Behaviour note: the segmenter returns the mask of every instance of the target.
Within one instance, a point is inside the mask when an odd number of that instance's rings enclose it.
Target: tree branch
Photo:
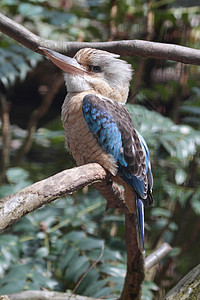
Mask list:
[[[97,299],[93,298],[84,296],[77,295],[73,295],[70,293],[69,292],[65,293],[53,291],[40,291],[28,290],[30,291],[25,291],[8,295],[9,299],[10,300],[53,300],[95,300],[99,300],[96,298]]]
[[[145,269],[146,271],[150,269],[154,266],[159,263],[161,259],[167,255],[172,249],[172,248],[168,243],[164,243],[156,250],[145,259]]]
[[[55,83],[53,84],[48,92],[44,97],[42,102],[40,106],[33,111],[30,117],[29,122],[27,128],[28,133],[19,151],[16,156],[14,163],[14,165],[18,165],[23,156],[28,153],[31,147],[33,140],[34,135],[39,121],[47,112],[54,99],[55,96],[58,91],[63,83],[63,77],[61,73],[56,79]]]
[[[78,167],[77,167],[57,173],[57,174],[41,181],[35,183],[25,188],[16,194],[12,194],[0,200],[0,232],[6,228],[17,221],[22,217],[30,212],[35,210],[43,205],[48,203],[56,199],[72,193],[77,190],[87,185],[90,185],[99,181],[103,184],[107,185],[107,174],[104,168],[96,163],[93,163]],[[116,207],[118,207],[118,203],[119,201],[121,206],[125,206],[123,202],[122,203],[123,198],[120,189],[117,185],[112,184],[111,186],[109,183],[108,197],[105,198],[109,201],[109,194],[112,194],[112,199],[115,199]]]
[[[173,44],[160,43],[141,40],[128,40],[108,42],[97,42],[93,43],[85,42],[61,42],[44,39],[34,34],[27,29],[23,26],[19,24],[0,13],[0,31],[14,39],[21,44],[28,48],[41,54],[45,54],[37,48],[41,46],[72,56],[80,49],[86,47],[96,48],[119,54],[122,56],[137,56],[154,58],[159,59],[164,59],[182,62],[187,64],[200,65],[200,50],[190,48]]]

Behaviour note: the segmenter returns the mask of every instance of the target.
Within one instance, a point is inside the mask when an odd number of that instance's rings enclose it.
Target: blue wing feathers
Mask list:
[[[117,161],[124,166],[128,166],[120,150],[121,147],[122,149],[122,143],[121,134],[117,126],[117,125],[111,116],[104,110],[100,110],[94,107],[92,102],[90,101],[89,100],[87,96],[85,96],[83,102],[83,114],[89,129],[96,137],[101,147],[108,153],[113,155],[116,161]]]
[[[100,102],[101,99],[91,94],[89,94],[84,97],[83,102],[83,114],[88,126],[90,130],[96,137],[101,147],[108,153],[113,155],[115,159],[119,166],[118,173],[128,184],[134,188],[139,197],[144,198],[145,186],[144,182],[144,178],[140,176],[136,176],[130,173],[130,172],[127,168],[128,164],[124,156],[123,150],[122,135],[113,116],[100,105],[97,105],[95,101],[92,101],[92,97],[98,98]],[[141,135],[135,130],[137,135],[139,139],[139,143],[141,144],[143,152],[145,153],[145,158],[146,166],[145,175],[148,173],[149,180],[152,177],[151,172],[148,168],[149,168],[149,151],[145,141]],[[140,154],[136,152],[136,159]],[[135,141],[138,143],[138,140]]]
[[[144,207],[145,201],[152,205],[153,199],[151,193],[153,182],[149,157],[149,151],[146,143],[144,139],[135,129],[132,121],[126,108],[115,102],[104,100],[93,94],[88,94],[83,99],[83,104],[82,108],[84,117],[89,129],[95,136],[99,144],[107,153],[112,155],[117,163],[118,167],[118,175],[128,184],[133,188],[136,194],[136,208],[135,222],[138,235],[138,246],[142,252],[144,249]]]

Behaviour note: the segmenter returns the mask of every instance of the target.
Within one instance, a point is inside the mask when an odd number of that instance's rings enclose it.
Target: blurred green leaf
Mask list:
[[[156,217],[163,217],[170,218],[171,216],[171,212],[169,210],[162,208],[154,208],[151,212],[151,216]]]
[[[47,248],[45,247],[41,247],[40,249],[39,247],[35,253],[35,257],[38,258],[43,258],[48,256],[49,252]]]
[[[96,248],[101,248],[104,242],[103,240],[100,240],[88,237],[84,237],[83,239],[78,242],[78,247],[80,247],[80,249],[85,250],[90,250]]]
[[[173,248],[173,267],[165,274],[159,286],[163,291],[171,285],[175,285],[175,280],[185,274],[188,268],[195,264],[198,256],[198,243],[185,252],[185,256],[180,255],[180,250],[191,235],[200,212],[199,203],[199,165],[200,131],[199,112],[200,106],[199,67],[181,66],[175,62],[160,60],[146,59],[139,90],[134,100],[142,105],[127,105],[137,129],[144,137],[149,147],[154,177],[154,206],[145,210],[145,249],[151,250],[157,240],[177,243],[178,248]],[[0,274],[3,281],[0,285],[1,293],[43,288],[60,290],[73,289],[81,276],[99,257],[104,243],[104,251],[101,259],[82,281],[76,293],[96,297],[118,298],[123,286],[126,269],[126,256],[124,238],[124,213],[110,210],[105,213],[106,201],[89,188],[89,192],[85,191],[59,200],[28,215],[12,226],[0,238]],[[111,16],[111,2],[102,0],[89,1],[1,0],[0,5],[1,12],[18,21],[34,33],[44,38],[60,41],[106,41],[110,39],[124,39],[128,40],[146,38],[146,22],[149,8],[145,1],[116,1],[116,16]],[[19,190],[31,183],[40,180],[64,169],[76,165],[64,147],[64,134],[61,122],[57,118],[48,124],[43,118],[34,136],[32,150],[21,160],[20,169],[8,169],[7,182],[0,187],[0,193],[2,197]],[[53,74],[41,73],[46,63],[39,65],[44,57],[17,44],[3,34],[0,41],[0,88],[6,96],[12,95],[18,101],[17,92],[21,85],[22,94],[28,96],[42,85],[46,85]],[[197,7],[175,7],[176,3],[171,1],[153,1],[152,8],[154,33],[153,40],[176,44],[186,42],[186,45],[198,49],[200,45],[198,38],[200,31]],[[19,113],[11,107],[11,122],[10,129],[12,137],[10,166],[13,165],[18,148],[27,136],[27,130],[16,130],[12,123],[13,115]],[[151,282],[143,282],[143,299],[154,299],[157,287]],[[140,66],[138,58],[128,57],[127,61],[136,69],[134,81]],[[20,277],[16,275],[16,281],[12,281],[14,276],[24,264],[27,272],[19,271]],[[43,95],[39,95],[32,104],[36,108]],[[164,260],[157,271],[157,277],[165,264]],[[114,35],[113,37],[111,28],[114,24]],[[60,90],[54,100],[61,96]],[[0,152],[3,145],[0,138]],[[35,88],[30,89],[30,81]],[[52,113],[51,107],[48,116]]]
[[[29,175],[27,171],[21,168],[17,167],[13,168],[9,168],[7,171],[7,176],[10,181],[14,183],[18,183],[19,181],[23,181],[27,179]]]
[[[187,175],[186,171],[182,169],[177,169],[175,175],[175,179],[177,184],[180,185],[184,183],[186,181]]]

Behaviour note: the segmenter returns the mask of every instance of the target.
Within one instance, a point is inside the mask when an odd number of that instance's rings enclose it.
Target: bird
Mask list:
[[[69,57],[50,49],[43,47],[39,47],[52,62],[64,72],[64,77],[67,89],[67,95],[63,103],[61,117],[65,133],[65,138],[67,147],[72,154],[78,165],[83,165],[89,163],[98,163],[108,171],[113,180],[125,188],[125,203],[129,211],[134,217],[137,236],[138,249],[143,253],[145,252],[144,241],[144,207],[150,206],[153,202],[152,190],[153,186],[153,178],[149,154],[149,150],[145,141],[141,134],[136,129],[132,119],[125,105],[128,97],[130,82],[132,78],[132,66],[125,61],[119,58],[119,55],[102,50],[91,48],[83,48],[78,51],[73,58]],[[130,194],[131,190],[132,197],[126,195]]]

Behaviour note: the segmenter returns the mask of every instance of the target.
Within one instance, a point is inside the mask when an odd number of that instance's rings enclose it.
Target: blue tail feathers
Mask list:
[[[136,214],[134,215],[135,221],[136,230],[137,236],[137,241],[139,250],[143,253],[145,252],[144,245],[144,205],[141,199],[139,199],[136,195]]]

